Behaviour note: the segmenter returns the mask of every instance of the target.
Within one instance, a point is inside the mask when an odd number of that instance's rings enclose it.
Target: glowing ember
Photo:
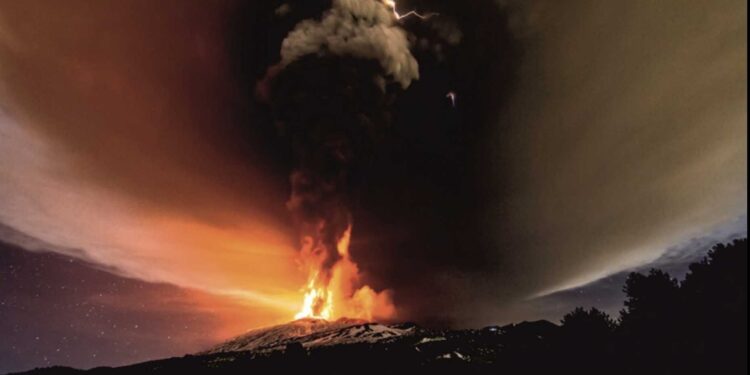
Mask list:
[[[362,286],[355,290],[355,286],[360,284],[360,276],[358,267],[351,259],[348,252],[351,235],[351,225],[337,242],[337,250],[340,257],[328,273],[323,269],[320,257],[313,253],[308,246],[304,246],[301,255],[302,262],[308,269],[310,277],[304,289],[305,293],[302,307],[294,319],[313,318],[330,320],[344,317],[360,319],[371,321],[375,319],[388,319],[394,317],[395,311],[389,291],[376,292],[367,285]]]

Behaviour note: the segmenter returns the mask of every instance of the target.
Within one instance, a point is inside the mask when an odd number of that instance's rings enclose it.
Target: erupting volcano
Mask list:
[[[0,1],[0,374],[29,370],[25,375],[90,374],[386,374],[747,374],[747,1],[369,0],[122,0]]]
[[[397,92],[405,89],[419,76],[417,62],[410,50],[406,32],[398,25],[399,16],[391,2],[334,0],[331,8],[318,20],[305,20],[298,23],[282,42],[280,53],[281,61],[270,68],[257,87],[258,97],[270,104],[280,134],[289,140],[295,163],[291,177],[291,197],[286,204],[298,229],[300,244],[299,263],[301,270],[308,275],[303,304],[295,318],[337,319],[343,317],[368,320],[393,318],[396,313],[389,290],[378,292],[363,282],[360,272],[349,251],[353,223],[351,208],[356,202],[356,190],[366,172],[368,160],[390,124],[390,107]]]
[[[301,253],[302,265],[309,271],[309,280],[305,290],[304,303],[301,310],[295,315],[295,319],[310,318],[326,319],[326,320],[346,317],[367,320],[391,318],[394,314],[395,310],[388,291],[378,293],[366,285],[353,289],[361,283],[358,267],[351,259],[348,251],[352,228],[349,226],[337,243],[337,250],[339,257],[330,270],[323,269],[323,264],[325,260],[321,258],[325,253],[313,250],[312,245],[309,241],[304,245]]]

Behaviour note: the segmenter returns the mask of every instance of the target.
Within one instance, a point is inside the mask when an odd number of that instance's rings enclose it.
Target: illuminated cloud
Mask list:
[[[441,14],[425,22],[440,22],[461,33],[441,44],[440,58],[434,58],[434,44],[417,42],[410,51],[407,36],[390,27],[395,19],[384,4],[335,1],[338,11],[325,16],[308,1],[293,2],[269,27],[258,27],[257,5],[248,1],[242,14],[236,4],[173,0],[154,5],[152,1],[47,3],[5,2],[0,17],[0,223],[52,245],[53,250],[88,259],[119,274],[244,298],[250,306],[273,306],[280,320],[294,316],[305,276],[294,262],[297,244],[284,204],[289,195],[289,154],[246,87],[254,87],[268,66],[283,60],[291,61],[327,48],[377,60],[395,81],[410,87],[393,118],[397,141],[374,156],[368,181],[354,210],[356,233],[350,251],[368,284],[379,290],[391,288],[397,308],[405,319],[469,325],[525,319],[530,313],[519,308],[522,300],[575,286],[656,259],[669,247],[747,214],[746,1],[727,0],[705,3],[676,1],[607,3],[559,2],[549,0],[505,1],[502,14],[491,0],[467,8],[458,2],[430,2],[430,10]],[[357,44],[330,30],[329,21],[363,28],[346,17],[356,13],[376,23]],[[440,37],[448,28],[418,22],[421,28]],[[453,89],[461,97],[455,109],[444,96]],[[235,30],[226,25],[236,17],[249,29]],[[43,247],[16,235],[30,247]]]
[[[585,284],[599,278],[655,259],[668,247],[731,221],[746,213],[747,146],[746,3],[739,1],[721,1],[706,5],[669,1],[654,3],[593,4],[534,1],[527,3],[511,2],[519,35],[531,45],[523,61],[518,89],[501,118],[497,145],[518,161],[506,181],[514,193],[507,199],[510,229],[501,233],[517,240],[525,255],[513,257],[513,268],[523,268],[535,279],[522,281],[534,296]]]
[[[148,3],[131,3],[109,7],[79,3],[60,6],[29,7],[6,3],[0,24],[1,96],[3,108],[0,118],[0,223],[52,245],[51,249],[89,260],[116,273],[149,281],[164,282],[244,299],[248,306],[269,306],[277,309],[278,318],[287,319],[293,314],[303,278],[294,262],[294,247],[286,230],[283,206],[285,180],[275,181],[252,163],[254,157],[251,145],[228,142],[231,122],[232,86],[227,78],[216,21],[225,9],[211,9],[183,3],[184,14],[170,17],[142,17],[124,22],[120,15],[132,11],[150,15]],[[161,27],[174,27],[174,33],[160,33]]]
[[[331,53],[340,56],[348,56],[378,60],[387,75],[406,88],[415,80],[419,78],[419,68],[416,60],[410,51],[406,32],[395,23],[396,19],[383,2],[372,0],[334,0],[332,8],[319,20],[306,20],[299,23],[284,40],[281,46],[282,65],[287,65],[306,55]]]

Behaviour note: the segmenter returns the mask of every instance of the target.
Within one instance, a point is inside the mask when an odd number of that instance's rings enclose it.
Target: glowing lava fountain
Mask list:
[[[330,320],[344,317],[367,320],[367,321],[389,319],[396,315],[390,291],[377,292],[366,285],[361,286],[360,275],[358,267],[351,259],[349,253],[349,247],[352,229],[351,224],[337,242],[338,259],[328,271],[324,266],[325,260],[325,254],[319,251],[314,251],[311,238],[304,241],[300,257],[302,266],[307,269],[309,277],[306,285],[302,309],[295,315],[295,319],[312,318]]]

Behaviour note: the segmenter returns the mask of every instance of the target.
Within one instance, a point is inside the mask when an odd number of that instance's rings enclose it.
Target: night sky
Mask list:
[[[542,0],[401,1],[397,9],[439,13],[425,20],[413,17],[396,20],[384,3],[375,0],[219,1],[0,1],[0,373],[48,365],[93,366],[116,365],[195,352],[252,328],[289,321],[298,308],[307,275],[299,270],[298,242],[312,221],[324,217],[332,234],[352,223],[351,254],[365,283],[392,296],[397,320],[443,327],[470,327],[544,318],[555,321],[575,306],[597,306],[615,316],[621,307],[623,281],[628,271],[660,267],[679,277],[715,243],[747,235],[747,39],[746,1],[728,0],[690,4],[677,0],[612,3]],[[342,32],[325,20],[358,23],[362,18],[386,31],[369,34],[361,44],[330,37]],[[306,181],[289,179],[300,172]]]
[[[122,365],[150,359],[164,358],[198,351],[252,327],[252,320],[246,318],[243,306],[195,291],[185,290],[171,285],[150,283],[114,275],[78,259],[54,253],[29,252],[12,245],[0,243],[0,257],[3,267],[0,273],[0,312],[3,318],[0,324],[0,332],[4,338],[0,344],[0,372],[24,370],[39,366],[64,365],[86,368],[104,365]]]

